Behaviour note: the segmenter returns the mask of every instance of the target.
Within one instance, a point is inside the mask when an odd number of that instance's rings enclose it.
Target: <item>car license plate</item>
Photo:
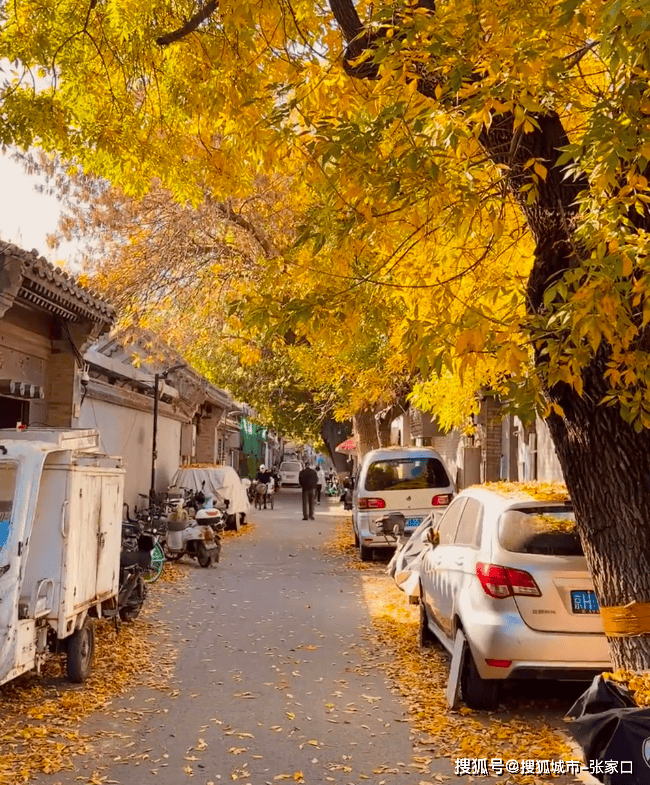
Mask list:
[[[594,591],[590,590],[572,590],[571,594],[572,612],[579,614],[594,614],[599,612],[599,605]]]
[[[406,525],[405,523],[406,528],[415,528],[422,522],[422,518],[407,518],[406,521]]]

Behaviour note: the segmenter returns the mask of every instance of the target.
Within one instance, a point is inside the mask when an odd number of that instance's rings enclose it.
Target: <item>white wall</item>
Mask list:
[[[536,420],[537,443],[537,479],[544,481],[562,481],[564,480],[559,461],[546,424],[540,417]]]
[[[462,435],[460,429],[455,429],[444,435],[438,435],[432,438],[432,447],[440,454],[454,484],[457,482],[458,468],[458,456]]]
[[[83,403],[78,427],[99,429],[100,435],[100,447],[106,454],[122,456],[125,470],[125,500],[133,510],[134,505],[142,506],[144,500],[137,495],[141,493],[148,494],[151,480],[151,457],[153,433],[153,414],[91,398],[87,396]],[[165,491],[180,464],[181,422],[158,415],[156,490]]]

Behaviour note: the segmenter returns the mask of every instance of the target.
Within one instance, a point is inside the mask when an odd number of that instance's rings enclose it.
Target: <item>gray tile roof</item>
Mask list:
[[[112,323],[116,315],[114,307],[97,293],[82,285],[74,276],[50,263],[34,249],[27,251],[13,244],[0,240],[0,257],[20,260],[23,279],[19,297],[33,303],[46,307],[48,303],[52,306],[50,310],[56,311],[56,306],[77,316],[99,322]]]

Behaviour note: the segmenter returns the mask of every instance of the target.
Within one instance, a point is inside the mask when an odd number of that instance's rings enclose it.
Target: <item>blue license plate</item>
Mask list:
[[[422,522],[422,518],[407,518],[406,521],[406,525],[405,523],[406,528],[415,528]]]
[[[590,590],[571,590],[571,596],[572,612],[579,614],[595,614],[599,612],[599,605],[595,593]]]

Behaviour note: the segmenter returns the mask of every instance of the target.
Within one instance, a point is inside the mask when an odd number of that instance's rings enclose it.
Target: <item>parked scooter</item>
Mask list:
[[[118,603],[118,611],[120,618],[124,621],[133,621],[139,615],[147,595],[147,588],[144,576],[151,564],[151,554],[155,544],[155,540],[151,535],[143,533],[141,524],[124,521],[122,525],[122,548],[120,556],[120,569]]]
[[[185,499],[180,499],[177,503],[175,509],[168,520],[167,529],[163,546],[166,558],[173,561],[181,559],[185,554],[197,559],[200,566],[206,568],[210,566],[213,560],[218,562],[221,548],[221,540],[220,533],[225,527],[225,521],[223,512],[216,508],[193,508],[187,509]],[[195,510],[194,517],[189,514]],[[202,495],[205,503],[205,497],[201,492],[197,492]]]

